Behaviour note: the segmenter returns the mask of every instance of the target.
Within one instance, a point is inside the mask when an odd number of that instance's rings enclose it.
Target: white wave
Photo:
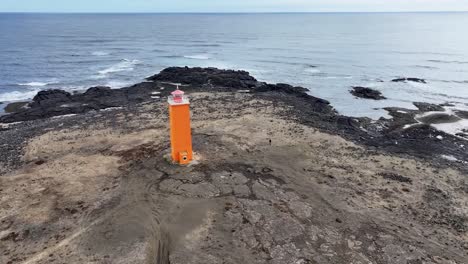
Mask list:
[[[454,135],[468,129],[468,121],[467,119],[463,119],[456,122],[451,123],[433,124],[430,125],[438,130],[443,131],[446,133]]]
[[[326,76],[323,78],[328,79],[351,79],[354,77],[352,76]]]
[[[272,72],[270,71],[272,70],[262,69],[250,69],[240,68],[236,68],[236,70],[243,70],[249,72],[251,74],[264,74]]]
[[[0,93],[0,102],[8,102],[21,101],[30,100],[36,95],[39,90],[29,90],[25,91],[16,91],[4,93]]]
[[[410,81],[408,81],[407,84],[408,84],[414,88],[422,90],[429,90],[427,89],[431,87],[426,83],[422,83]]]
[[[121,81],[114,80],[112,81],[107,82],[104,86],[107,86],[113,88],[122,88],[130,85],[133,83],[129,82]]]
[[[306,72],[316,74],[316,73],[320,73],[321,71],[319,69],[313,68],[308,68],[304,70]]]
[[[448,160],[448,161],[452,161],[454,162],[459,161],[457,158],[451,155],[441,155],[442,158]]]
[[[434,128],[440,131],[456,136],[456,134],[462,132],[467,129],[468,129],[468,119],[460,119],[460,120],[453,122],[449,123],[431,124],[430,125]],[[444,111],[434,111],[428,112],[421,114],[415,116],[415,120],[419,123],[412,125],[416,125],[421,123],[421,118],[435,114],[439,114],[456,115],[457,108],[453,107],[446,107]]]
[[[139,64],[141,62],[138,60],[129,60],[125,59],[120,62],[108,68],[98,71],[100,77],[104,77],[112,73],[127,71],[133,71],[135,66]]]
[[[208,60],[212,58],[207,54],[196,54],[194,55],[188,55],[182,56],[185,58],[191,59],[204,60]]]
[[[43,82],[30,82],[26,83],[20,83],[17,85],[21,86],[25,86],[38,87],[42,87],[46,86],[51,83]]]
[[[100,51],[96,51],[91,53],[93,54],[91,55],[96,56],[106,56],[110,54],[107,52]]]

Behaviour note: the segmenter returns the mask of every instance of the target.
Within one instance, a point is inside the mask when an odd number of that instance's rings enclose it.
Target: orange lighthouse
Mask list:
[[[177,88],[168,99],[169,106],[171,146],[171,154],[173,162],[181,164],[189,164],[193,159],[192,142],[190,118],[190,103],[188,99],[184,94],[185,93]]]

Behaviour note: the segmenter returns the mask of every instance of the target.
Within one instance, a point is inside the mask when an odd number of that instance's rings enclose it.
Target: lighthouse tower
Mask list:
[[[177,88],[168,99],[169,104],[171,148],[171,154],[173,162],[181,164],[188,164],[193,160],[192,141],[191,133],[190,114],[190,103],[188,99],[184,94],[185,93]]]

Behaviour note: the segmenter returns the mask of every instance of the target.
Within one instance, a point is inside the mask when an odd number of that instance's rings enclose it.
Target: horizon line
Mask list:
[[[351,13],[393,13],[468,13],[468,10],[458,10],[454,11],[450,10],[440,11],[433,11],[430,10],[426,11],[272,11],[264,12],[260,11],[230,12],[223,11],[219,12],[214,11],[210,12],[196,12],[198,11],[190,12],[180,12],[174,11],[152,12],[132,11],[134,12],[106,11],[95,11],[97,12],[91,11],[39,11],[0,11],[0,14],[318,14]]]

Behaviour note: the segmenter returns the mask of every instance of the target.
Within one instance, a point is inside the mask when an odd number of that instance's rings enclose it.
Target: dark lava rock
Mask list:
[[[193,68],[185,67],[171,67],[165,69],[158,74],[147,78],[147,80],[177,83],[195,85],[212,84],[210,85],[225,87],[242,89],[255,87],[257,84],[257,80],[246,71],[224,70],[213,68],[201,68],[197,67]]]
[[[459,110],[455,112],[457,116],[464,119],[468,119],[468,111],[465,111]]]
[[[353,90],[350,91],[350,93],[357,97],[361,98],[377,100],[387,99],[380,93],[382,92],[369,88],[365,87],[361,87],[357,86],[359,87],[353,87]]]
[[[44,106],[61,104],[62,103],[67,103],[72,101],[71,96],[71,94],[67,92],[62,90],[55,89],[53,90],[47,90],[38,92],[38,94],[33,98],[33,102],[29,105],[32,107]]]
[[[171,67],[163,70],[159,73],[146,79],[155,82],[160,82],[179,83],[194,86],[198,86],[196,90],[202,90],[202,87],[206,87],[206,85],[210,85],[213,90],[235,90],[250,89],[254,92],[261,93],[265,93],[269,92],[280,93],[295,95],[299,97],[307,98],[312,103],[329,105],[328,101],[308,95],[307,93],[308,89],[301,87],[296,87],[286,84],[281,83],[275,84],[270,84],[262,82],[259,82],[246,71],[227,70],[223,70],[215,68],[204,68],[196,67],[192,68],[188,67]]]
[[[300,114],[306,116],[317,113],[331,115],[336,117],[336,113],[329,101],[316,97],[312,96],[307,93],[308,89],[301,87],[294,87],[290,85],[281,83],[277,84],[270,84],[262,83],[261,85],[257,85],[253,90],[253,92],[267,96],[272,96],[274,97],[281,96],[281,100],[290,102],[293,105],[302,105]]]
[[[397,79],[393,79],[392,82],[406,82],[408,81],[420,83],[425,83],[427,82],[423,79],[417,78],[395,78]]]
[[[112,91],[111,87],[102,86],[98,86],[96,87],[92,87],[87,90],[84,94],[84,96],[97,97],[109,96],[112,95]]]
[[[28,108],[22,108],[9,115],[1,116],[0,118],[0,122],[7,123],[33,120],[69,114],[78,114],[87,112],[91,110],[96,110],[123,105],[129,102],[128,96],[126,94],[126,90],[112,90],[107,87],[93,87],[83,94],[78,94],[74,95],[62,90],[48,90],[39,92],[33,99]]]
[[[71,94],[62,90],[48,90],[39,92],[34,98],[27,109],[20,108],[11,115],[0,116],[0,122],[6,123],[33,120],[63,115],[84,113],[89,111],[121,106],[152,100],[151,93],[156,91],[160,92],[160,97],[169,96],[170,89],[160,89],[165,88],[174,88],[170,83],[178,83],[187,84],[184,88],[187,92],[206,91],[234,91],[247,90],[267,96],[274,94],[285,100],[298,101],[309,105],[309,109],[314,113],[331,114],[335,113],[328,101],[308,95],[306,88],[296,87],[286,84],[270,84],[259,82],[246,71],[223,70],[212,68],[171,67],[163,70],[159,74],[149,77],[147,81],[132,86],[119,89],[113,89],[104,86],[92,87],[83,93]],[[287,98],[286,94],[291,96]]]
[[[5,112],[8,113],[14,113],[20,111],[25,108],[28,104],[28,102],[15,102],[7,105],[4,109]]]
[[[429,103],[421,102],[415,102],[413,103],[420,111],[425,112],[443,111],[445,110],[443,106]]]
[[[275,84],[266,84],[266,83],[256,88],[255,89],[256,92],[271,92],[269,91],[276,92],[281,92],[289,94],[302,93],[304,93],[308,91],[308,89],[301,87],[294,87],[290,85],[281,83]]]
[[[89,105],[95,105],[96,109],[100,109],[112,107],[118,107],[126,104],[132,101],[143,101],[145,96],[148,97],[145,92],[139,93],[136,90],[133,97],[131,99],[128,95],[129,91],[128,89],[116,89],[114,90],[109,87],[101,86],[89,88],[85,93],[74,96],[75,100],[81,102],[85,102]]]

